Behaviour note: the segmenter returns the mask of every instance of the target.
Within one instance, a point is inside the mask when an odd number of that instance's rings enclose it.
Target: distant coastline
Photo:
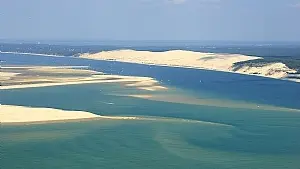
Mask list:
[[[66,56],[56,55],[49,54],[35,53],[30,53],[16,52],[6,52],[0,51],[0,54],[13,54],[28,55],[40,56],[44,56],[59,57],[64,57]]]
[[[150,65],[166,66],[171,67],[179,67],[197,69],[202,69],[235,73],[248,75],[252,75],[270,78],[300,82],[300,60],[268,58],[258,57],[250,55],[238,54],[203,52],[199,52],[184,50],[168,50],[160,52],[155,51],[155,52],[143,50],[121,49],[103,50],[99,52],[94,51],[90,53],[80,53],[77,48],[76,52],[70,48],[63,49],[66,50],[75,52],[65,56],[57,54],[57,52],[53,51],[55,54],[46,54],[40,53],[22,52],[0,51],[0,53],[7,54],[33,55],[36,56],[63,57],[72,57],[96,60],[114,61]]]

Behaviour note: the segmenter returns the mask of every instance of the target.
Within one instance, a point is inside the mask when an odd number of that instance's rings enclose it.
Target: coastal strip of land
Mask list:
[[[1,53],[4,54],[12,54],[27,55],[40,56],[44,56],[59,57],[63,57],[65,56],[57,55],[49,54],[35,53],[20,52],[10,52],[0,51],[0,55]]]
[[[78,57],[83,58],[97,60],[114,61],[132,63],[151,65],[167,66],[172,67],[180,67],[198,69],[202,69],[219,71],[237,73],[241,74],[261,76],[271,78],[281,79],[288,80],[294,80],[288,76],[297,73],[297,70],[292,69],[283,63],[279,62],[266,63],[260,64],[251,65],[247,64],[241,66],[236,63],[251,61],[264,60],[260,57],[250,56],[239,54],[206,53],[202,52],[198,52],[181,50],[175,50],[160,52],[144,51],[128,50],[124,50],[102,51],[98,53],[92,53],[94,54],[86,53],[82,54]]]

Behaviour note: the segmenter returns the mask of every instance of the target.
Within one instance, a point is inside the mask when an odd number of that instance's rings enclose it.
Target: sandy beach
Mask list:
[[[133,117],[111,116],[103,116],[94,114],[89,112],[81,111],[70,111],[51,108],[37,108],[20,106],[10,105],[0,105],[0,123],[4,124],[9,123],[9,124],[20,123],[32,123],[41,122],[45,123],[50,122],[64,121],[75,120],[101,119],[123,120],[131,120],[138,119],[137,117]]]

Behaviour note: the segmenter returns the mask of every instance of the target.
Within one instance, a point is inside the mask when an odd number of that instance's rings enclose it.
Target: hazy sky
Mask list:
[[[0,39],[39,40],[152,40],[231,40],[254,41],[262,40],[269,41],[300,41],[300,0],[0,0]]]

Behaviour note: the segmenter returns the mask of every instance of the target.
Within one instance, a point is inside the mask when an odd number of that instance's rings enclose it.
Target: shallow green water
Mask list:
[[[149,92],[141,91],[119,85],[92,84],[94,85],[79,85],[0,91],[2,104],[10,104],[39,107],[51,107],[69,110],[82,110],[104,115],[131,115],[148,117],[143,120],[121,120],[117,121],[107,120],[88,121],[84,122],[18,126],[1,126],[1,146],[2,156],[0,164],[6,168],[143,168],[198,168],[217,169],[245,168],[280,169],[285,168],[298,169],[300,165],[300,137],[299,133],[300,125],[300,113],[296,111],[281,111],[243,108],[233,108],[230,104],[234,105],[235,101],[223,100],[230,105],[226,107],[218,107],[219,101],[215,102],[215,106],[209,106],[173,103],[119,96],[129,94],[149,94]],[[166,94],[190,95],[190,93],[180,90],[170,89]],[[211,99],[210,95],[202,94],[201,99]]]

